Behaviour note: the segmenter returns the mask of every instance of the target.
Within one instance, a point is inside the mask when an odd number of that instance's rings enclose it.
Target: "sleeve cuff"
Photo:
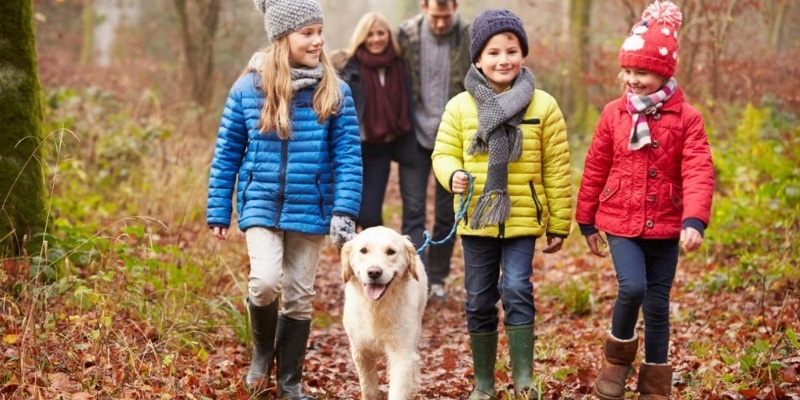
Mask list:
[[[581,233],[583,236],[587,236],[591,234],[597,233],[599,232],[597,228],[592,224],[579,224],[579,228]]]
[[[683,221],[682,226],[683,229],[690,227],[693,228],[699,232],[701,236],[703,236],[706,225],[700,219],[694,218],[688,218]]]

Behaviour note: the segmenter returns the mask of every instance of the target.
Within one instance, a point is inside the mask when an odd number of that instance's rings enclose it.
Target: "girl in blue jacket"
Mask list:
[[[232,198],[235,189],[239,228],[245,233],[250,264],[248,299],[254,346],[252,361],[244,382],[252,388],[266,381],[274,358],[276,362],[276,381],[279,398],[309,399],[302,394],[301,374],[310,327],[315,274],[325,235],[330,233],[332,242],[339,247],[355,233],[355,219],[359,214],[362,185],[361,145],[357,118],[349,87],[338,78],[323,50],[323,17],[320,5],[314,0],[255,0],[256,7],[263,13],[270,46],[254,56],[247,71],[236,81],[231,89],[223,112],[210,172],[206,221],[216,237],[225,239],[231,222]]]

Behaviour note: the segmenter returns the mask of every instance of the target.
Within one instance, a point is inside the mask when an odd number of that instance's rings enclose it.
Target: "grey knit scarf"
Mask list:
[[[321,62],[314,68],[303,67],[301,68],[291,68],[292,87],[293,91],[294,92],[312,85],[316,83],[322,79],[324,70]]]
[[[522,151],[522,135],[519,126],[526,109],[533,97],[535,86],[535,80],[529,69],[523,67],[508,90],[501,93],[496,93],[487,79],[473,64],[465,77],[465,87],[476,101],[478,110],[478,129],[471,142],[467,152],[471,155],[488,153],[488,164],[486,182],[473,212],[471,229],[480,229],[486,226],[499,224],[507,220],[510,215],[511,202],[508,190],[508,163],[520,158]]]
[[[303,67],[301,68],[291,68],[292,88],[294,92],[314,84],[322,79],[324,70],[321,62],[314,68]],[[251,72],[255,72],[260,71],[267,53],[260,51],[253,54],[249,60],[247,69]]]

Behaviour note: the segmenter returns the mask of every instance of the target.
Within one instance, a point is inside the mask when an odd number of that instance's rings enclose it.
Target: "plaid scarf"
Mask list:
[[[651,94],[647,95],[634,95],[630,88],[626,91],[627,101],[626,106],[627,110],[632,117],[632,127],[628,149],[632,150],[638,150],[651,142],[650,130],[647,121],[647,116],[655,114],[674,93],[676,89],[677,84],[674,78],[670,78],[662,88]]]
[[[507,186],[509,162],[520,158],[522,150],[522,135],[519,125],[534,94],[535,84],[534,78],[529,69],[523,67],[508,90],[501,93],[496,93],[487,79],[473,64],[465,77],[465,87],[475,100],[478,108],[478,129],[471,142],[467,152],[471,155],[488,153],[488,164],[486,181],[481,194],[476,203],[470,228],[479,229],[489,225],[496,225],[505,221],[510,215],[511,202]]]

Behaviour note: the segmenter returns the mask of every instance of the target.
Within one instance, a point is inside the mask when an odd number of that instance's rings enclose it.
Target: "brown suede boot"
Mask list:
[[[623,340],[617,339],[609,332],[605,344],[605,359],[594,386],[594,395],[603,400],[620,400],[624,399],[625,389],[625,383],[630,373],[631,366],[636,356],[638,348],[638,336],[634,334],[633,339]]]
[[[670,364],[654,364],[644,363],[640,368],[637,387],[640,394],[639,400],[656,400],[669,399],[671,391],[672,377],[673,370]]]

